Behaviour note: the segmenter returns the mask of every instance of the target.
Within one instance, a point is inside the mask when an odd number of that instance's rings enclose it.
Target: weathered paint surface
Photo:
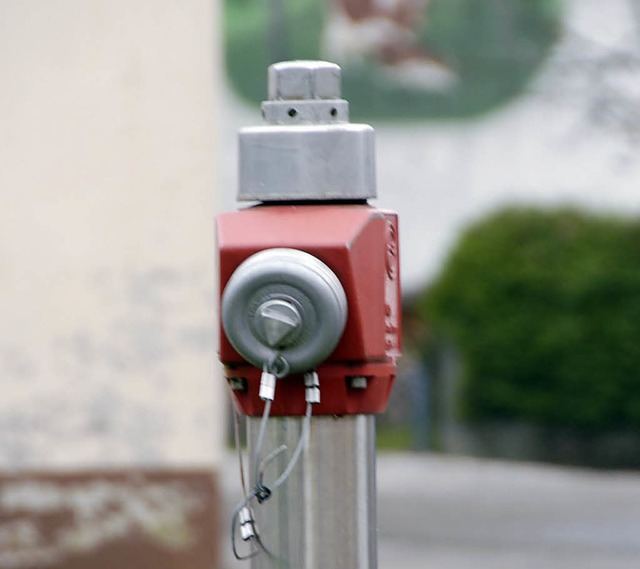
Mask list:
[[[133,471],[17,475],[0,477],[0,567],[5,569],[90,567],[94,568],[135,567],[210,569],[214,566],[218,544],[215,536],[218,528],[216,482],[210,472],[157,472],[142,470]]]
[[[213,238],[217,62],[217,4],[202,0],[118,0],[0,1],[0,331],[0,567],[156,567],[212,567],[214,546],[215,471],[221,457],[223,384],[215,363]]]
[[[0,352],[0,368],[5,396],[0,401],[0,461],[10,468],[100,464],[147,464],[212,462],[214,458],[212,444],[215,416],[214,411],[212,306],[207,287],[208,274],[185,274],[169,267],[128,272],[102,271],[85,289],[98,303],[115,304],[99,327],[91,322],[99,309],[97,305],[67,331],[58,331],[38,350],[25,339],[21,342],[9,337]]]

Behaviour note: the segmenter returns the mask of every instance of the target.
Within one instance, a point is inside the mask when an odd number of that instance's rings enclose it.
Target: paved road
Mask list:
[[[378,458],[379,530],[379,569],[634,569],[640,567],[640,473],[610,473],[417,454],[383,454]],[[230,455],[225,464],[223,480],[227,513],[238,492],[235,461]],[[249,566],[232,560],[226,540],[222,545],[226,556],[225,569],[236,569]]]

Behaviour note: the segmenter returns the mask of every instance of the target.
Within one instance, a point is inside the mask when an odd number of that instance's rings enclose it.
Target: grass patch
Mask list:
[[[392,427],[378,427],[377,432],[377,449],[383,451],[406,451],[412,449],[412,434],[410,428],[403,426],[396,426]]]

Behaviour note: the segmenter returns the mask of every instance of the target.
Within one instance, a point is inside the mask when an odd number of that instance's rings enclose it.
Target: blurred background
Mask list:
[[[633,0],[610,1],[604,14],[599,1],[525,0],[335,0],[326,3],[313,0],[238,0],[225,3],[225,61],[232,115],[226,136],[256,119],[259,102],[265,97],[264,68],[269,62],[295,58],[327,58],[342,64],[344,97],[350,102],[352,120],[370,122],[377,129],[380,206],[398,210],[402,220],[401,242],[405,313],[405,359],[388,414],[380,418],[380,445],[588,465],[637,467],[640,463],[640,301],[640,246],[638,242],[640,119],[640,3]],[[225,170],[224,192],[234,187],[234,169]]]
[[[352,121],[369,122],[377,131],[378,205],[400,213],[405,352],[389,409],[378,421],[380,566],[463,568],[628,568],[640,565],[640,161],[640,1],[554,0],[235,0],[23,1],[0,0],[0,315],[0,569],[47,567],[238,567],[224,541],[228,512],[240,495],[236,463],[228,447],[227,400],[216,364],[213,214],[236,208],[236,129],[261,123],[259,104],[266,96],[266,66],[284,59],[328,59],[340,64]]]

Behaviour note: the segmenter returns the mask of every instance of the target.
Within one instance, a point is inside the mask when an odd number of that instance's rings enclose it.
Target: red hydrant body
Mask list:
[[[218,219],[218,237],[221,292],[237,267],[252,254],[265,249],[283,247],[298,249],[314,255],[332,269],[343,285],[348,301],[348,318],[343,335],[334,351],[317,369],[322,383],[322,400],[314,409],[315,415],[332,415],[380,413],[385,409],[396,372],[396,360],[400,353],[400,301],[397,215],[392,212],[380,210],[365,204],[339,205],[264,205],[221,215]],[[264,404],[258,396],[261,371],[247,362],[233,349],[221,327],[220,358],[225,367],[225,375],[235,386],[242,385],[245,389],[235,389],[234,394],[243,413],[253,416],[261,414]],[[272,415],[303,415],[305,410],[304,385],[301,376],[294,374],[279,380],[277,397],[273,404]],[[353,378],[366,378],[366,388],[354,387]]]

